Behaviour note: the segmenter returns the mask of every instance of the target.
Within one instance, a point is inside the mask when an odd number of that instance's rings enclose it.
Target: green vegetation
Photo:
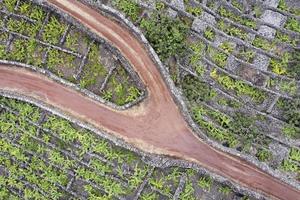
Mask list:
[[[224,53],[217,49],[212,48],[214,47],[209,46],[207,51],[209,56],[210,56],[211,60],[220,67],[224,68],[227,62],[227,60],[228,56]],[[228,47],[222,46],[223,48],[227,48]],[[228,49],[225,50],[228,51]]]
[[[199,100],[204,101],[208,101],[215,97],[216,95],[216,94],[215,90],[205,83],[200,81],[196,78],[190,75],[184,77],[182,84],[183,91],[185,95],[188,99],[189,101],[193,101],[198,102]]]
[[[16,5],[17,1],[18,0],[4,0],[3,3],[5,7],[6,7],[9,12],[13,12],[14,9]]]
[[[41,24],[32,24],[22,19],[14,20],[16,19],[10,18],[9,18],[7,22],[7,26],[8,30],[15,32],[31,37],[35,37],[39,31],[41,27]]]
[[[166,196],[171,197],[172,197],[172,193],[173,195],[175,191],[177,186],[178,186],[180,177],[182,174],[179,170],[178,168],[173,168],[167,173],[162,172],[158,170],[154,171],[154,175],[153,176],[149,181],[150,186],[156,190],[158,190],[163,194]]]
[[[265,149],[259,149],[256,156],[257,156],[257,158],[261,161],[265,162],[271,159],[272,155],[271,152]]]
[[[214,110],[203,104],[200,102],[208,102],[212,100],[215,101],[216,97],[216,94],[213,89],[209,88],[206,84],[202,83],[196,79],[189,76],[184,78],[183,87],[184,94],[188,99],[190,103],[191,110],[193,118],[200,128],[206,131],[207,135],[222,143],[224,145],[233,148],[240,146],[242,150],[248,152],[253,142],[258,143],[263,146],[268,144],[268,142],[263,134],[261,134],[261,130],[256,126],[256,122],[257,118],[248,116],[244,113],[237,113],[235,116],[231,117],[218,111]],[[262,152],[256,155],[259,159],[266,160],[272,157],[271,155],[264,152]],[[225,101],[225,105],[229,105],[233,103]],[[239,107],[233,104],[232,107]],[[263,119],[258,119],[261,121]]]
[[[284,11],[288,11],[289,9],[285,1],[286,0],[279,0],[278,7],[279,9]]]
[[[284,126],[282,131],[284,135],[288,137],[289,138],[293,138],[295,139],[300,138],[300,128],[295,126],[291,124],[287,124],[289,125]]]
[[[295,96],[297,93],[298,88],[297,84],[293,79],[292,81],[288,80],[278,79],[269,79],[269,81],[267,83],[267,87],[272,88],[278,88],[278,86],[281,92],[287,93],[292,96]]]
[[[212,41],[215,39],[215,34],[214,30],[210,27],[207,27],[205,31],[204,32],[204,37],[209,40]]]
[[[8,59],[12,60],[29,64],[36,64],[36,66],[39,66],[41,59],[38,59],[35,54],[35,51],[37,47],[37,44],[35,40],[34,39],[26,40],[21,39],[17,39],[13,41],[13,47],[11,51],[6,55],[4,55],[4,59]]]
[[[165,5],[163,2],[156,2],[155,7],[158,11],[160,11],[164,9],[165,9],[166,6]]]
[[[142,182],[148,170],[148,166],[142,163],[140,159],[133,153],[115,146],[92,133],[84,129],[76,128],[74,125],[63,119],[53,115],[47,114],[46,120],[42,122],[40,132],[37,126],[29,122],[39,123],[42,115],[40,109],[32,105],[1,97],[0,102],[1,107],[5,106],[5,111],[0,112],[0,131],[1,169],[4,169],[10,173],[0,174],[0,184],[2,189],[8,189],[15,188],[29,198],[46,199],[67,199],[69,194],[64,192],[61,188],[66,188],[68,183],[72,178],[70,172],[74,173],[75,180],[81,181],[82,187],[88,194],[88,199],[96,199],[101,197],[105,199],[111,199],[117,196],[131,194]],[[129,174],[122,171],[117,171],[117,167],[126,164],[130,170]],[[9,198],[10,194],[2,193],[4,199]],[[82,159],[92,154],[98,156],[90,156],[89,161]],[[104,189],[101,192],[95,185]],[[122,182],[127,182],[126,187]],[[32,188],[33,184],[37,189]]]
[[[43,40],[52,44],[58,44],[62,36],[66,29],[66,25],[60,22],[58,18],[54,16],[52,16],[47,24],[44,28],[44,30],[42,36]]]
[[[76,62],[75,64],[76,57],[72,55],[62,52],[59,51],[54,49],[50,49],[49,51],[48,49],[48,53],[46,65],[49,70],[61,77],[73,82],[74,81],[72,75],[74,74],[76,67]]]
[[[135,101],[141,94],[141,91],[130,82],[129,77],[127,73],[124,69],[119,67],[120,68],[117,68],[115,72],[110,78],[105,89],[102,93],[103,98],[114,103],[121,106],[127,103]]]
[[[296,97],[296,98],[292,100],[284,99],[279,99],[277,103],[277,107],[282,110],[282,116],[281,114],[282,119],[288,123],[283,129],[283,134],[287,136],[288,137],[293,138],[295,139],[300,138],[300,114],[299,110],[300,106],[300,98],[298,97]]]
[[[163,61],[170,57],[175,55],[179,55],[183,53],[186,48],[186,37],[188,30],[187,25],[183,23],[180,19],[172,19],[163,14],[155,13],[148,19],[144,18],[142,19],[140,25],[142,29],[144,29],[147,38],[156,52]]]
[[[287,71],[288,63],[290,59],[290,54],[286,53],[282,56],[282,57],[281,61],[278,61],[274,59],[271,59],[270,64],[271,70],[275,73],[279,75],[283,75],[287,74]]]
[[[140,13],[141,13],[142,9],[141,8],[135,1],[131,0],[113,0],[113,2],[116,6],[119,9],[123,12],[133,21],[137,21]]]
[[[283,11],[289,12],[296,15],[300,16],[300,8],[293,6],[295,7],[288,7],[288,6],[285,0],[279,0],[278,9],[279,9]]]
[[[211,73],[211,77],[215,79],[217,82],[225,88],[229,90],[235,91],[237,94],[238,95],[246,95],[251,97],[253,101],[260,104],[261,103],[266,99],[266,94],[258,89],[254,88],[251,86],[240,80],[235,80],[227,75],[219,74],[215,68]]]
[[[203,75],[205,71],[205,70],[204,66],[200,63],[202,56],[202,55],[204,51],[206,46],[201,42],[195,42],[191,44],[190,47],[193,52],[191,56],[189,58],[190,65],[193,67],[198,75]]]
[[[243,5],[236,0],[231,0],[231,3],[233,6],[241,11],[243,11],[244,10]]]
[[[221,16],[224,17],[228,18],[236,22],[249,27],[250,28],[255,29],[256,27],[256,22],[250,19],[243,17],[237,15],[232,12],[228,9],[223,6],[221,6],[218,11]]]
[[[267,40],[260,37],[255,37],[255,39],[254,39],[252,44],[256,47],[259,48],[263,49],[264,50],[271,51],[274,47],[275,44],[270,42]]]
[[[257,126],[256,122],[258,121],[263,122],[263,119],[259,118],[259,116],[252,116],[248,114],[239,112],[237,113],[236,113],[232,120],[232,123],[229,124],[229,128],[231,132],[241,137],[241,141],[242,145],[241,146],[241,150],[245,152],[249,152],[252,146],[253,149],[253,143],[254,143],[260,146],[267,146],[269,143],[269,141],[263,133],[263,129],[262,131],[259,126]]]
[[[288,18],[287,22],[285,24],[285,28],[290,29],[288,30],[294,31],[300,33],[300,24],[299,20],[298,20],[295,18]]]
[[[1,32],[0,37],[0,59],[4,59],[32,65],[38,67],[51,71],[55,75],[79,85],[80,87],[88,89],[96,94],[100,95],[104,94],[104,98],[108,100],[115,100],[121,105],[135,100],[142,94],[126,74],[117,81],[115,92],[111,91],[100,91],[101,84],[105,79],[108,73],[107,68],[103,63],[101,56],[107,54],[100,51],[101,47],[99,43],[95,42],[92,44],[88,36],[71,25],[64,42],[62,38],[66,31],[68,26],[62,19],[54,14],[51,14],[49,19],[45,26],[41,29],[48,11],[44,8],[29,1],[21,1],[15,9],[16,1],[8,0],[0,4],[6,7],[16,14],[23,15],[32,20],[12,15],[7,16],[6,26],[9,31],[18,33],[31,39],[26,39],[14,35],[10,48],[6,48],[5,45],[9,35],[8,32]],[[82,59],[90,44],[91,48],[84,63]],[[0,24],[3,25],[5,16],[0,16]],[[80,64],[83,64],[82,71],[77,77]],[[120,4],[128,4],[129,1],[120,1]],[[115,58],[111,58],[108,62],[115,62]],[[47,44],[43,44],[38,40],[41,40]],[[60,50],[60,48],[65,48],[65,51]],[[72,53],[66,52],[69,50],[73,51]],[[57,45],[57,47],[49,46],[51,45]],[[126,81],[123,83],[118,81]],[[109,51],[107,48],[105,51]]]
[[[202,13],[202,9],[199,7],[197,7],[187,6],[186,11],[196,17],[200,16]]]
[[[247,62],[252,63],[253,60],[255,56],[255,52],[252,50],[248,50],[244,48],[238,53],[237,57],[238,57],[243,60]]]
[[[283,33],[279,31],[277,31],[276,34],[276,36],[275,36],[278,41],[290,44],[290,45],[297,46],[297,44],[299,41],[299,40],[291,38],[288,34]]]
[[[232,192],[232,189],[230,187],[226,186],[223,186],[219,188],[219,192],[220,192],[227,196],[228,195],[230,194],[228,193]]]
[[[36,24],[42,24],[43,21],[46,15],[42,8],[28,1],[21,1],[20,0],[19,5],[16,9],[16,11],[17,13],[25,16],[31,19],[36,20]]]
[[[230,25],[226,23],[222,20],[220,20],[217,25],[219,29],[231,36],[237,37],[243,40],[246,40],[248,36],[248,34],[243,30],[239,28],[232,25]]]
[[[289,157],[283,161],[281,165],[281,169],[288,172],[292,172],[297,173],[298,177],[300,174],[300,170],[299,166],[300,160],[300,151],[299,149],[291,148],[289,153]]]
[[[232,53],[234,50],[234,44],[230,42],[224,42],[218,47],[220,48],[228,54]]]
[[[212,184],[212,179],[209,177],[201,177],[198,183],[198,184],[201,188],[205,190],[210,191]]]
[[[238,143],[236,137],[231,134],[231,133],[224,129],[216,127],[212,122],[207,122],[206,117],[207,115],[215,120],[216,122],[221,124],[221,125],[226,127],[230,123],[230,119],[225,115],[218,112],[207,109],[202,106],[198,105],[194,106],[192,111],[193,113],[193,118],[198,125],[202,128],[207,131],[208,135],[217,140],[220,142],[224,143],[224,145],[228,145],[230,147],[235,147]]]
[[[104,79],[108,72],[106,68],[102,63],[101,61],[100,52],[99,46],[95,44],[92,44],[91,48],[88,55],[88,61],[86,65],[84,67],[82,75],[80,81],[80,87],[85,88],[89,88],[97,83],[97,79],[99,82],[99,79],[102,80]]]

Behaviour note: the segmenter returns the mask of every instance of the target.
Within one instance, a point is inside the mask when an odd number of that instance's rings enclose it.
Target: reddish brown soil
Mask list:
[[[36,98],[43,101],[96,126],[129,142],[147,152],[163,154],[174,156],[195,162],[208,169],[216,173],[229,178],[233,181],[245,186],[263,193],[268,196],[278,199],[295,200],[300,198],[300,191],[284,183],[243,160],[238,158],[214,149],[207,144],[196,137],[183,118],[174,101],[159,71],[141,44],[127,29],[123,28],[117,23],[103,16],[96,11],[83,4],[78,1],[70,0],[48,0],[49,3],[66,13],[72,16],[100,36],[109,41],[118,48],[135,69],[147,87],[149,94],[148,98],[138,106],[125,111],[116,111],[104,105],[85,97],[81,94],[66,87],[52,81],[40,75],[17,68],[0,65],[0,88],[3,90],[14,91],[18,93]]]

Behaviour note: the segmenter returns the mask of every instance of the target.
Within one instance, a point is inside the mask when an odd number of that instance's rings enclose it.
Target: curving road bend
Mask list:
[[[241,159],[214,149],[204,142],[198,139],[183,118],[166,84],[161,76],[159,71],[145,49],[133,35],[126,29],[122,27],[117,23],[105,17],[86,5],[74,0],[48,0],[47,3],[68,14],[90,29],[94,33],[107,40],[120,50],[123,55],[131,64],[147,87],[149,95],[147,99],[139,105],[125,111],[117,111],[86,97],[79,93],[38,74],[10,66],[0,65],[0,90],[11,91],[27,96],[33,97],[46,103],[56,107],[68,113],[92,124],[148,152],[169,155],[195,162],[211,171],[228,178],[233,181],[262,193],[265,195],[275,199],[294,200],[300,199],[300,191],[264,172],[253,165]]]

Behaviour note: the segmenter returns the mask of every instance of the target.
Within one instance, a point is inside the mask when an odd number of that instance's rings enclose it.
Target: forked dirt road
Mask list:
[[[142,45],[128,30],[122,27],[117,23],[103,16],[96,11],[78,1],[72,0],[49,0],[48,3],[73,17],[92,31],[113,44],[131,64],[138,73],[140,77],[147,87],[149,94],[146,100],[136,107],[123,111],[116,111],[104,105],[85,97],[81,94],[46,78],[44,76],[18,68],[9,67],[4,65],[0,65],[0,90],[13,91],[23,95],[33,97],[56,107],[68,113],[92,124],[112,134],[117,136],[147,152],[157,153],[174,156],[195,162],[204,167],[218,174],[226,177],[237,183],[255,190],[275,199],[294,200],[300,199],[300,191],[284,183],[243,160],[214,149],[196,137],[185,121],[173,99],[171,94],[159,71]]]

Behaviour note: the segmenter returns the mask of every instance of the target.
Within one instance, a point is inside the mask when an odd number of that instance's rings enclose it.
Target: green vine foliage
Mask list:
[[[282,99],[279,100],[279,105],[278,105],[283,112],[282,116],[283,118],[289,125],[285,127],[283,132],[287,135],[295,138],[299,138],[300,136],[300,109],[299,111],[300,105],[300,98],[298,97],[296,97],[296,98],[292,100]]]
[[[299,20],[298,20],[295,18],[289,18],[286,23],[285,25],[285,29],[286,28],[293,31],[300,33],[300,24]]]
[[[58,18],[53,16],[54,17],[51,17],[49,21],[45,27],[42,35],[43,40],[48,42],[52,44],[57,44],[60,40],[66,28],[66,25],[62,24],[59,20]]]
[[[211,73],[211,77],[215,79],[221,85],[226,89],[235,91],[238,95],[246,95],[251,97],[254,102],[259,104],[263,102],[266,98],[266,96],[265,92],[251,86],[240,80],[236,80],[228,76],[223,74],[219,74],[215,68]]]
[[[68,194],[61,190],[61,186],[65,188],[72,178],[68,174],[71,172],[75,174],[77,180],[81,180],[89,199],[113,199],[117,196],[132,194],[135,189],[142,183],[149,169],[149,167],[141,161],[137,155],[122,148],[117,147],[87,130],[81,129],[66,120],[53,115],[47,114],[38,131],[35,123],[40,123],[41,115],[42,111],[38,108],[29,104],[1,97],[0,102],[1,107],[6,107],[0,114],[0,148],[1,152],[0,161],[1,170],[6,170],[10,173],[0,174],[0,184],[1,188],[0,197],[6,199],[10,199],[11,195],[6,192],[6,188],[14,188],[29,199],[66,199]],[[123,169],[117,171],[115,166],[123,166],[125,165],[130,168],[130,173],[123,172]],[[88,153],[96,154],[104,159],[92,156],[89,163],[82,158],[86,158]],[[104,189],[103,193],[90,184],[91,182]],[[113,176],[121,176],[118,180],[111,178]],[[126,187],[119,181],[128,182]],[[31,188],[30,185],[35,185],[35,189]],[[17,139],[12,142],[13,138]]]

